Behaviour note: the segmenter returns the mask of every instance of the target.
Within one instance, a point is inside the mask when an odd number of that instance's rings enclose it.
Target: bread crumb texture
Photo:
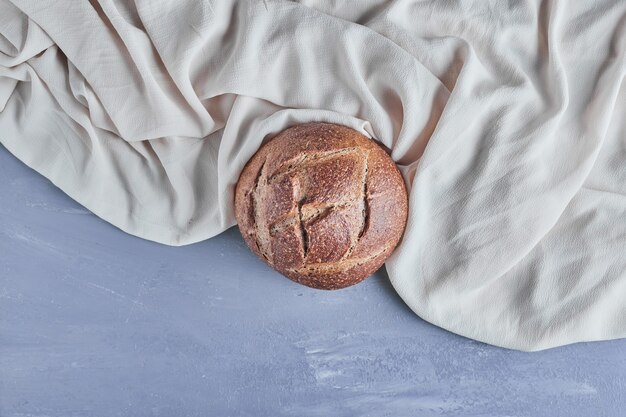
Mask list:
[[[376,142],[347,127],[326,123],[307,123],[288,128],[263,145],[244,167],[236,187],[235,198],[235,211],[240,230],[248,246],[262,259],[272,267],[296,282],[318,289],[339,289],[358,283],[376,271],[391,253],[401,239],[407,219],[408,205],[405,184],[394,162]]]

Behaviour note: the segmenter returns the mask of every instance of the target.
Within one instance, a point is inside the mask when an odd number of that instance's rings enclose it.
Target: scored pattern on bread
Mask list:
[[[254,227],[250,232],[255,238],[257,247],[268,261],[274,262],[271,249],[271,238],[287,230],[294,228],[300,231],[298,238],[300,242],[303,261],[320,263],[343,259],[349,256],[356,246],[365,228],[367,216],[367,194],[368,152],[357,148],[345,148],[332,151],[298,155],[295,161],[285,161],[271,176],[266,169],[266,161],[262,164],[255,180],[255,187],[251,190]],[[292,199],[286,213],[277,218],[266,215],[260,207],[265,203],[272,200],[271,192],[292,193]],[[323,170],[330,167],[323,165],[329,165],[333,168],[340,166],[347,167],[344,171],[357,186],[347,188],[341,184],[325,184],[330,181],[319,180],[322,175],[328,177],[328,173]],[[355,220],[343,228],[345,234],[342,241],[333,245],[325,245],[325,228],[346,221],[346,219]],[[352,199],[340,201],[320,201],[324,192],[328,195],[328,190],[325,186],[341,186],[341,190],[330,194],[330,199],[339,192]],[[280,211],[284,201],[273,200],[277,203],[273,207]],[[291,189],[280,182],[287,179]],[[332,237],[337,240],[336,232]],[[337,252],[345,247],[345,251]],[[314,194],[311,199],[308,194]],[[354,188],[358,193],[349,189]],[[359,224],[356,229],[354,223]]]
[[[332,273],[356,267],[367,263],[377,258],[392,249],[391,245],[387,245],[374,254],[361,258],[352,258],[347,260],[343,260],[335,262],[309,264],[296,268],[290,268],[288,272],[293,272],[301,274],[306,274],[311,272],[316,273],[322,272],[327,273]]]
[[[360,281],[377,269],[396,246],[403,232],[407,213],[407,198],[403,180],[393,162],[380,147],[354,130],[345,127],[323,123],[311,123],[293,127],[282,132],[262,147],[246,165],[237,185],[235,200],[237,218],[243,235],[248,245],[271,266],[296,281],[318,288],[340,288]]]
[[[306,165],[310,165],[318,163],[344,155],[363,153],[363,150],[356,147],[351,147],[331,151],[317,152],[314,154],[309,154],[303,153],[293,160],[289,161],[285,161],[282,167],[274,172],[270,177],[269,182],[274,181],[284,175],[287,175],[296,170]]]

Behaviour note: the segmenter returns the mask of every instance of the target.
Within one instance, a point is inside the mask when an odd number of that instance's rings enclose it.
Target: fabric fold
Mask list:
[[[626,337],[626,254],[625,144],[626,4],[618,0],[584,1],[571,4],[556,0],[499,2],[365,1],[354,4],[319,1],[240,1],[92,0],[88,2],[0,0],[0,143],[100,217],[131,234],[169,245],[185,245],[209,238],[234,225],[233,188],[245,163],[266,139],[297,122],[323,121],[347,125],[384,144],[400,167],[410,190],[409,222],[402,242],[386,265],[391,281],[402,299],[422,318],[456,333],[496,345],[525,350],[541,349],[573,342]]]

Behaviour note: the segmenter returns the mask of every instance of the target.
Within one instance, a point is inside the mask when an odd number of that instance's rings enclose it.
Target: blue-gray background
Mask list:
[[[259,262],[246,247],[235,228],[215,238],[187,247],[168,247],[127,235],[93,215],[0,147],[0,417],[143,416],[321,416],[626,416],[626,340],[573,345],[536,353],[523,353],[489,346],[448,333],[419,319],[398,299],[383,270],[356,287],[334,292],[315,291],[288,281]]]

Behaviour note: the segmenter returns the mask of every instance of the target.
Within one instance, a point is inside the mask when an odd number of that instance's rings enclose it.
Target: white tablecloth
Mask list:
[[[348,125],[385,144],[401,168],[410,189],[410,215],[404,239],[386,265],[392,283],[405,302],[422,318],[459,334],[501,346],[532,351],[573,342],[626,337],[626,23],[626,0],[550,1],[377,1],[91,0],[0,0],[0,142],[19,158],[99,216],[131,234],[167,244],[184,245],[212,237],[234,224],[233,187],[244,164],[266,138],[298,122],[325,121]]]

